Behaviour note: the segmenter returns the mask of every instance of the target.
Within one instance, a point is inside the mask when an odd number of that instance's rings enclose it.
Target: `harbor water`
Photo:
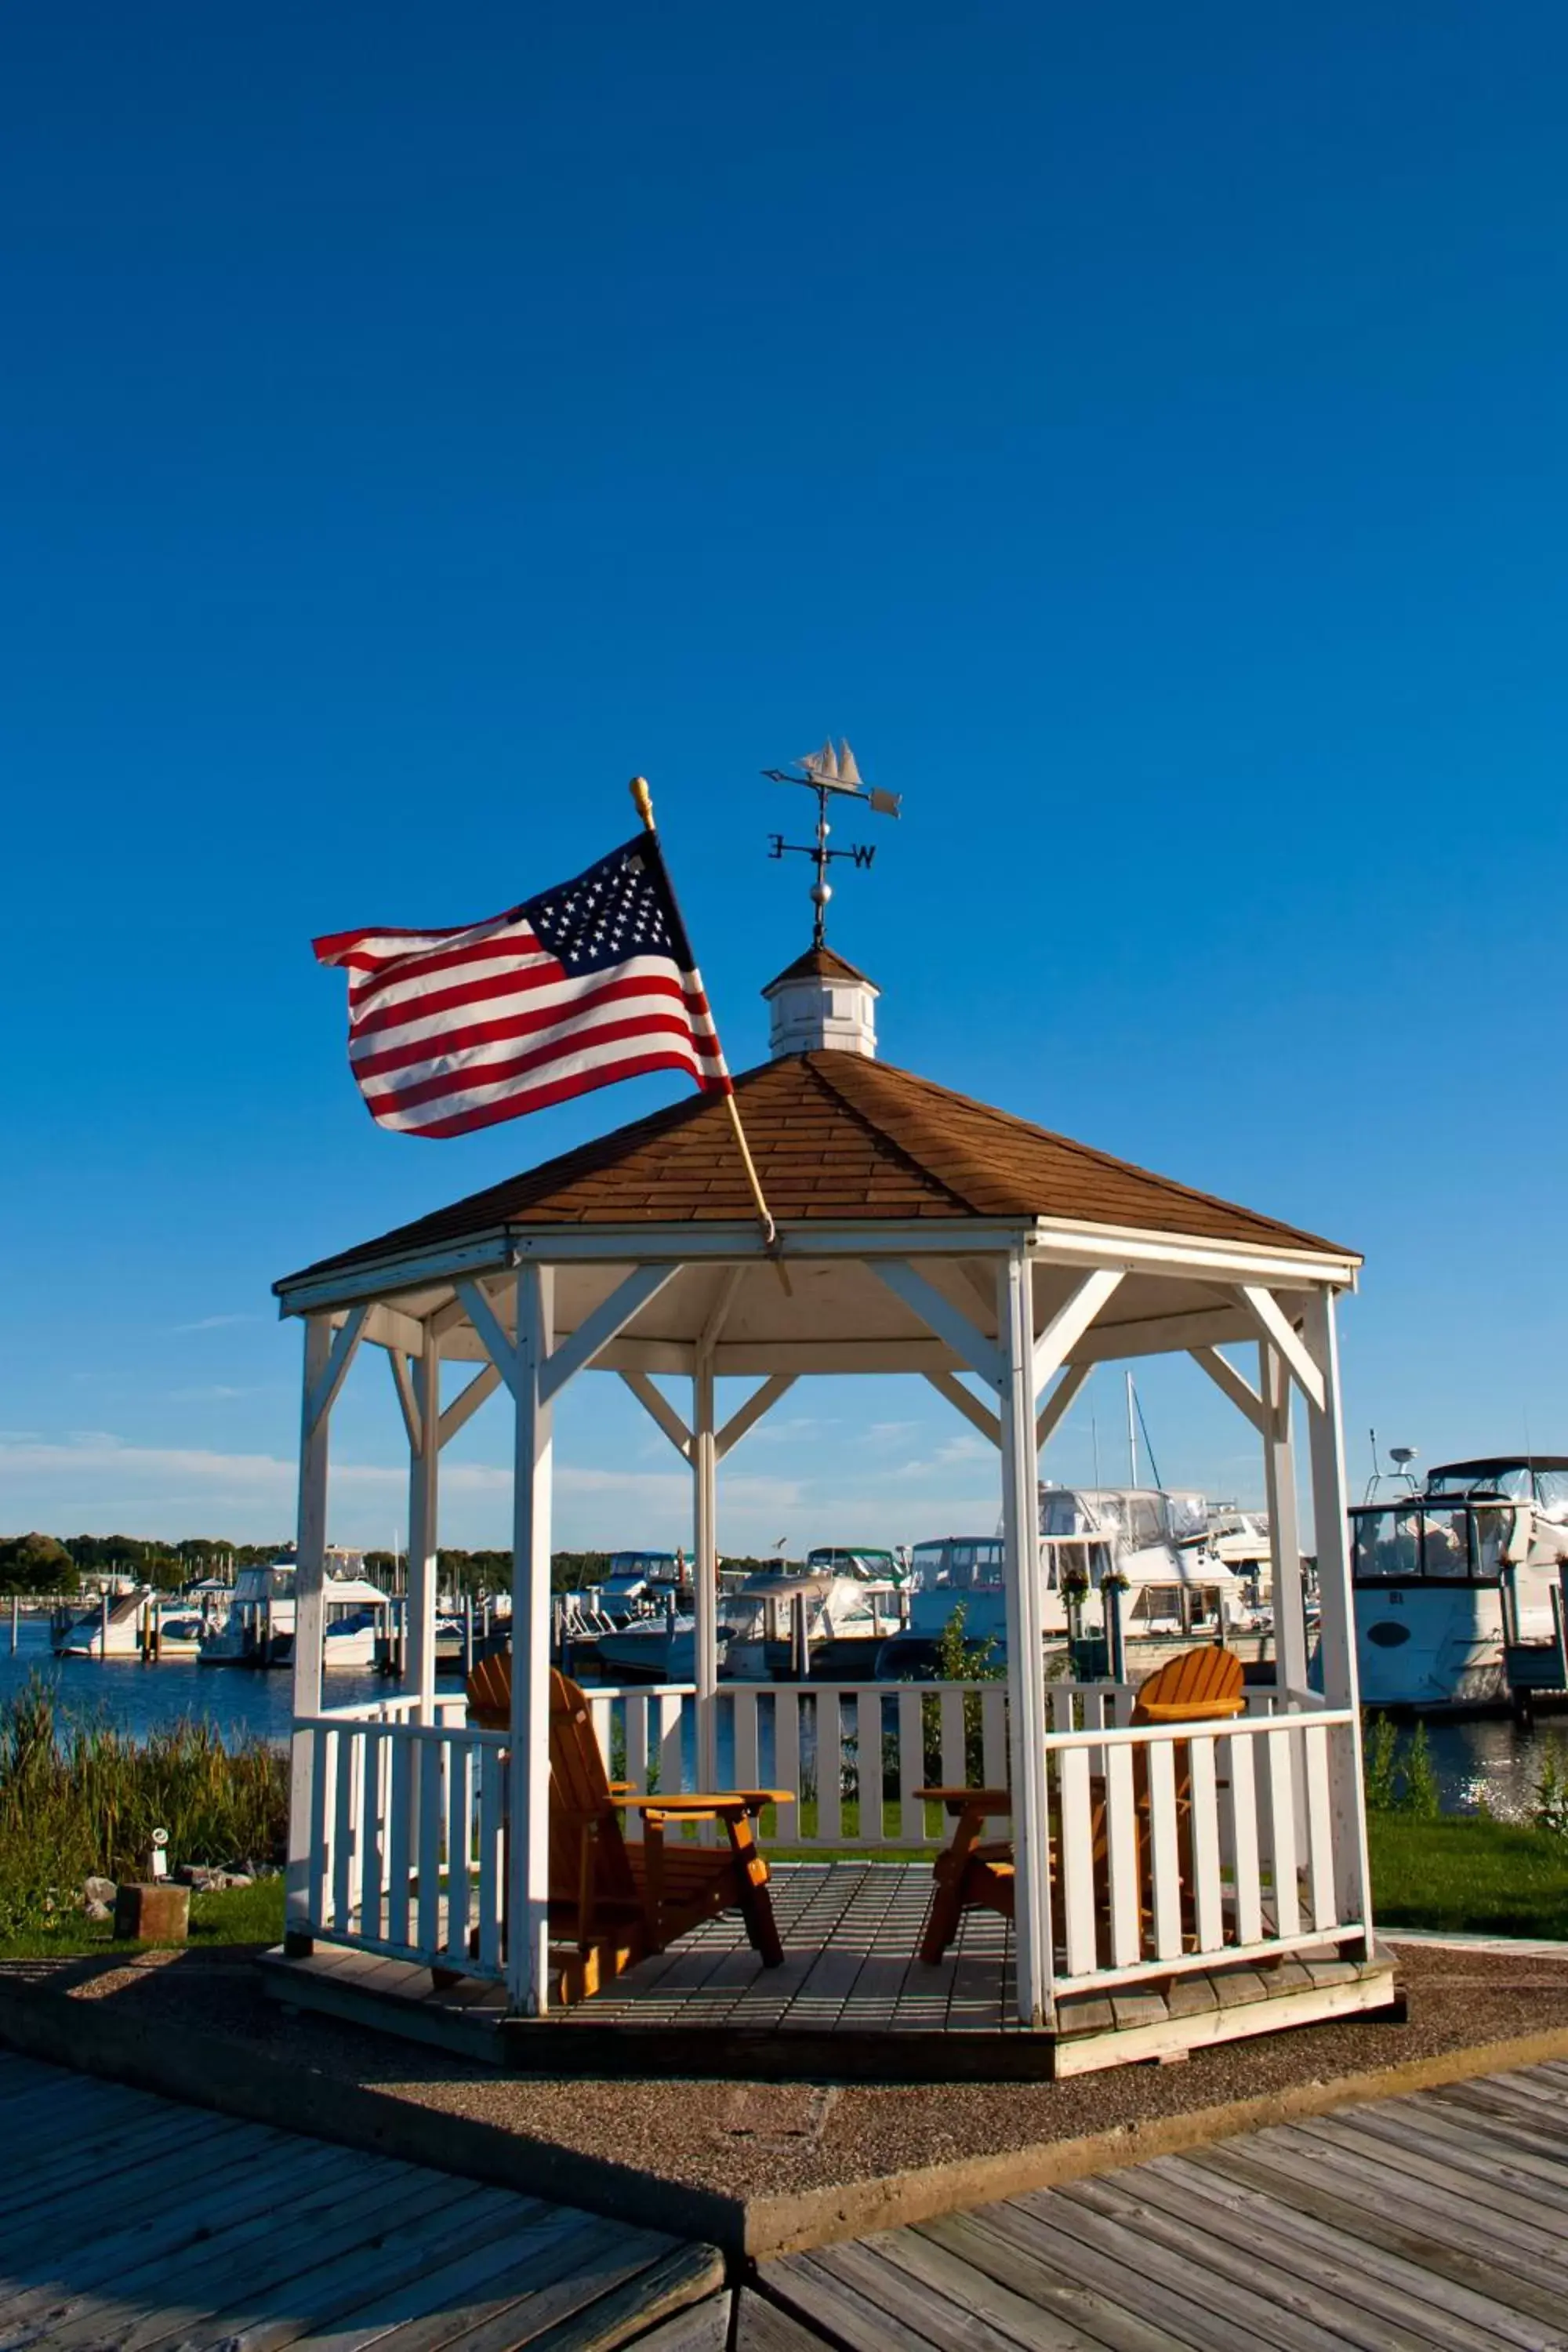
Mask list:
[[[204,1667],[194,1660],[170,1660],[150,1667],[132,1660],[55,1659],[50,1651],[48,1622],[41,1617],[21,1619],[17,1652],[11,1654],[9,1625],[0,1619],[0,1705],[37,1673],[48,1680],[67,1720],[106,1724],[138,1740],[185,1717],[209,1719],[230,1746],[252,1738],[282,1742],[289,1731],[291,1679],[288,1672]],[[1444,1811],[1470,1811],[1482,1801],[1500,1819],[1527,1819],[1544,1763],[1554,1750],[1568,1758],[1568,1717],[1547,1717],[1531,1731],[1503,1717],[1428,1722],[1426,1732]],[[369,1670],[328,1674],[323,1696],[326,1706],[371,1703],[389,1694],[386,1681]],[[442,1690],[455,1691],[456,1682],[443,1677]]]

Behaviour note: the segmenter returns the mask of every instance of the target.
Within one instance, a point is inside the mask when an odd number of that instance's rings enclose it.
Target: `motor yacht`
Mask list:
[[[1434,1467],[1424,1486],[1371,1499],[1349,1510],[1352,1567],[1361,1697],[1370,1706],[1433,1712],[1500,1708],[1510,1702],[1504,1643],[1551,1641],[1554,1632],[1552,1594],[1568,1562],[1568,1457],[1520,1455],[1458,1461]]]

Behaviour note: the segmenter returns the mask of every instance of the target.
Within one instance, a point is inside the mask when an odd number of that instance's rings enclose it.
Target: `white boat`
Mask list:
[[[1361,1697],[1367,1706],[1427,1711],[1469,1710],[1507,1705],[1510,1696],[1504,1655],[1510,1609],[1517,1620],[1512,1638],[1523,1643],[1550,1641],[1555,1633],[1552,1600],[1568,1559],[1568,1458],[1517,1455],[1451,1463],[1433,1469],[1424,1487],[1352,1506],[1349,1517]]]
[[[152,1588],[142,1586],[100,1597],[78,1616],[60,1625],[51,1643],[58,1657],[133,1658],[141,1656],[143,1627]]]
[[[826,1545],[813,1548],[806,1554],[805,1568],[808,1575],[849,1576],[864,1582],[902,1583],[905,1570],[899,1554],[889,1548]]]
[[[611,1554],[599,1593],[599,1608],[618,1625],[664,1610],[670,1596],[689,1598],[689,1584],[680,1554],[642,1550],[626,1550]]]
[[[198,1656],[204,1665],[283,1665],[291,1660],[295,1623],[295,1563],[289,1559],[237,1570],[228,1611],[201,1639]],[[375,1633],[384,1630],[389,1596],[358,1572],[362,1555],[335,1551],[328,1555],[328,1571],[323,1583],[323,1665],[329,1668],[365,1666],[375,1663]],[[379,1622],[367,1624],[379,1612]]]
[[[731,1680],[789,1682],[801,1680],[857,1681],[872,1679],[881,1646],[903,1627],[904,1605],[900,1586],[891,1578],[874,1579],[852,1573],[795,1573],[766,1570],[749,1578],[723,1599],[722,1677]]]
[[[1123,1580],[1121,1624],[1133,1671],[1137,1643],[1219,1638],[1251,1615],[1242,1580],[1219,1558],[1209,1541],[1207,1501],[1197,1494],[1153,1489],[1089,1489],[1041,1485],[1039,1493],[1044,1632],[1047,1640],[1066,1638],[1070,1631],[1068,1596],[1075,1584],[1081,1594],[1078,1615],[1086,1634],[1103,1630],[1103,1580],[1114,1571]],[[877,1668],[880,1679],[922,1679],[935,1671],[937,1643],[960,1605],[966,1643],[994,1644],[997,1661],[1005,1655],[1005,1621],[1002,1542],[999,1538],[952,1537],[915,1545],[912,1558],[909,1626],[883,1651]]]

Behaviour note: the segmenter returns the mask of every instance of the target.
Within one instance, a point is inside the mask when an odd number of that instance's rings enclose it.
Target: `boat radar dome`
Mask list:
[[[815,945],[768,983],[762,992],[771,1007],[770,1052],[773,1059],[810,1051],[835,1050],[876,1058],[875,1004],[880,991],[868,977],[830,949]]]

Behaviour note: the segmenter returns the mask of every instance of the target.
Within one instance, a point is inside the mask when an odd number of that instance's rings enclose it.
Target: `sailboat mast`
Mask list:
[[[1138,1467],[1135,1390],[1133,1375],[1130,1369],[1126,1374],[1126,1389],[1128,1439],[1130,1471],[1130,1486],[1136,1489],[1138,1483]]]

